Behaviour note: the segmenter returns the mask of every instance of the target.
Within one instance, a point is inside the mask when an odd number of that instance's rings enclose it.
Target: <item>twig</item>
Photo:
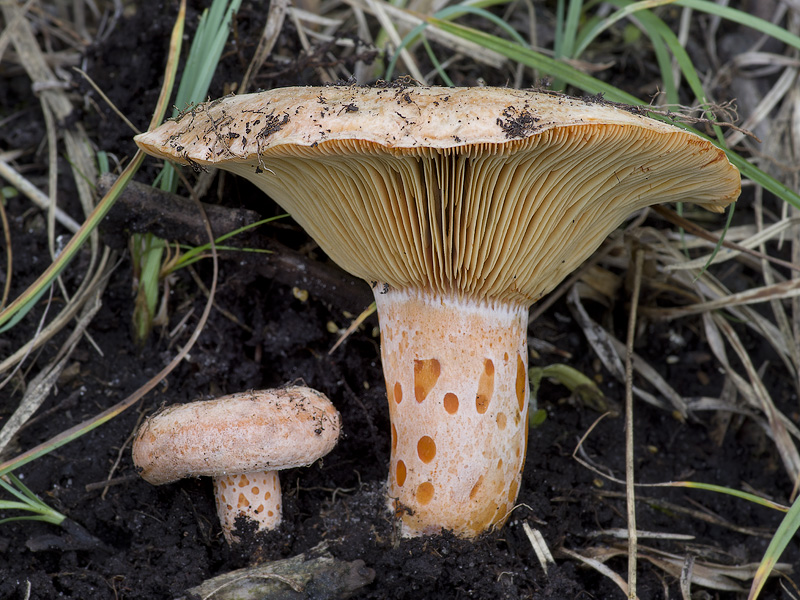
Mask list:
[[[269,10],[265,26],[255,52],[240,83],[240,93],[245,93],[249,88],[253,76],[260,70],[271,51],[282,29],[288,4],[288,0],[272,0],[269,5]]]
[[[367,7],[377,19],[394,46],[399,49],[399,53],[407,69],[411,76],[422,84],[426,83],[424,76],[419,69],[413,57],[405,47],[401,47],[402,40],[395,26],[395,24],[389,16],[390,4],[379,0],[364,0]]]
[[[331,356],[339,346],[371,315],[376,312],[376,304],[374,301],[356,317],[327,353]]]
[[[135,134],[142,133],[133,124],[118,108],[86,72],[77,67],[73,67],[73,70],[79,73],[100,96],[112,110],[131,130]]]
[[[139,416],[135,425],[122,445],[118,450],[117,456],[114,463],[108,473],[100,498],[104,501],[107,494],[113,480],[114,480],[113,476],[121,461],[123,454],[128,447],[134,437],[145,414],[143,411]]]
[[[630,598],[639,599],[635,595],[631,596],[628,584],[616,573],[600,561],[587,557],[562,547],[560,551],[567,556],[585,564],[593,568],[610,579]]]
[[[555,561],[540,531],[536,529],[531,528],[527,521],[523,521],[522,525],[523,529],[531,544],[542,568],[543,572],[547,575],[548,567],[549,564],[555,564]]]
[[[634,467],[633,406],[633,348],[637,319],[637,311],[641,286],[644,251],[638,248],[634,253],[635,258],[634,287],[631,296],[631,305],[628,324],[628,333],[626,343],[625,372],[625,397],[626,409],[625,413],[626,477],[627,524],[629,533],[628,546],[628,598],[636,598],[637,551],[636,507]]]
[[[11,241],[10,229],[4,202],[0,193],[0,220],[2,220],[2,226],[6,252],[6,279],[3,288],[2,296],[0,299],[0,311],[4,308],[8,300],[13,274],[13,253]]]
[[[719,242],[719,237],[694,224],[690,221],[682,217],[669,208],[659,205],[650,208],[669,222],[682,228],[694,235],[715,243]],[[722,246],[731,249],[747,254],[756,258],[766,260],[773,263],[794,271],[800,271],[800,265],[779,259],[762,253],[733,242],[722,240]]]
[[[2,159],[0,159],[0,176],[19,191],[27,197],[38,207],[43,210],[48,210],[51,204],[49,197],[42,192]],[[76,233],[81,226],[65,212],[57,206],[54,211],[56,220],[63,226],[72,233]]]

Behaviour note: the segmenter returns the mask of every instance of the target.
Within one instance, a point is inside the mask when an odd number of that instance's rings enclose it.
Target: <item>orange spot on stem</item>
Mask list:
[[[516,394],[520,412],[524,411],[525,405],[525,400],[527,384],[527,377],[526,366],[521,356],[518,355],[517,360],[516,387]]]
[[[436,452],[436,446],[434,440],[428,436],[422,436],[418,442],[417,447],[419,459],[425,463],[429,463],[434,459]]]
[[[494,386],[494,366],[491,359],[484,359],[484,371],[480,376],[476,398],[476,409],[479,414],[484,414],[488,409]]]
[[[424,482],[417,487],[416,494],[416,498],[418,502],[422,505],[428,504],[432,499],[434,495],[434,486],[429,482]]]
[[[398,486],[402,487],[406,479],[406,467],[403,461],[399,460],[396,467],[396,478]]]
[[[506,428],[507,422],[507,418],[505,414],[506,413],[501,412],[497,414],[496,421],[497,425],[500,430],[504,430]]]
[[[425,360],[414,360],[414,389],[416,402],[420,403],[425,399],[438,380],[441,371],[440,362],[436,359],[429,359]]]
[[[459,405],[459,401],[457,395],[453,393],[447,393],[444,397],[443,404],[446,411],[450,414],[455,414],[458,410]]]
[[[478,493],[483,483],[484,475],[481,475],[473,486],[469,494],[469,498],[472,500]]]

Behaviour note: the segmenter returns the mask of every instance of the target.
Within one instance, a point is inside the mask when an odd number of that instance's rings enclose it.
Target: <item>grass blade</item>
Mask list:
[[[797,498],[787,513],[775,533],[757,570],[748,596],[748,600],[756,599],[781,555],[789,543],[800,529],[800,498]]]
[[[693,489],[698,489],[725,494],[745,500],[765,507],[784,512],[788,512],[790,508],[781,504],[766,499],[760,496],[732,488],[699,482],[687,481],[674,481],[662,485],[669,487],[683,487]]]
[[[582,72],[566,63],[549,57],[543,54],[514,42],[468,27],[434,17],[428,17],[425,22],[445,32],[452,34],[495,51],[510,59],[544,72],[569,84],[594,94],[601,93],[609,100],[616,102],[632,104],[642,104],[637,98],[603,81]]]
[[[639,2],[612,2],[617,5],[623,4],[622,8],[593,27],[581,41],[575,52],[575,57],[580,56],[597,36],[619,20],[639,12],[667,4],[671,4],[692,9],[722,18],[756,30],[800,50],[800,37],[777,25],[746,12],[705,0],[644,0]]]

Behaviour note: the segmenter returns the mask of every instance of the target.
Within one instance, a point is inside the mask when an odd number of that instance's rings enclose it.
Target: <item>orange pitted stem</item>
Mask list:
[[[229,544],[240,541],[233,533],[236,528],[236,519],[240,516],[256,522],[260,531],[275,529],[282,521],[281,500],[281,490],[278,474],[274,471],[259,471],[249,473],[218,476],[213,478],[218,514],[224,535]]]
[[[502,526],[517,498],[525,455],[527,436],[527,411],[529,392],[527,376],[527,306],[482,303],[390,290],[379,285],[374,288],[381,328],[381,347],[392,429],[392,449],[388,487],[389,505],[400,520],[403,536],[429,535],[447,529],[462,537],[474,537],[494,526]]]

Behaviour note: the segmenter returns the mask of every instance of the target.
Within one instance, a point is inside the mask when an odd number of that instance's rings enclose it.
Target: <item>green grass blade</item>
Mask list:
[[[660,71],[667,104],[672,105],[679,105],[678,83],[673,77],[672,68],[672,64],[667,46],[662,38],[650,29],[649,24],[643,22],[642,25],[645,30],[652,45],[655,58]]]
[[[502,29],[519,44],[524,47],[527,47],[527,42],[514,28],[501,18],[482,8],[474,6],[465,5],[461,5],[443,9],[432,16],[441,19],[452,20],[458,16],[469,13],[479,16],[491,22]]]
[[[20,508],[21,505],[28,506],[28,502],[29,500],[23,492],[15,487],[15,486],[7,482],[4,478],[0,478],[0,484],[6,491],[8,493],[14,496],[18,499],[18,502],[5,500],[0,501],[0,508],[6,509],[11,508]],[[12,478],[14,474],[9,474],[4,477]]]
[[[145,155],[139,151],[132,161],[108,193],[87,218],[79,230],[70,240],[54,262],[16,299],[0,313],[0,325],[4,325],[16,317],[17,313],[21,310],[30,308],[41,295],[71,261],[99,223],[112,207],[122,188],[141,164]]]
[[[3,486],[7,489],[11,487],[15,488],[21,495],[20,497],[25,498],[27,502],[44,509],[50,510],[50,508],[23,483],[17,476],[12,473],[10,473],[5,476],[12,482],[7,486]]]
[[[391,80],[402,50],[408,47],[415,38],[420,35],[427,26],[427,23],[421,23],[416,26],[403,37],[398,47],[393,54],[387,67],[384,76],[387,81]]]
[[[587,15],[584,19],[582,24],[578,31],[574,45],[576,48],[581,46],[583,40],[586,36],[601,19],[599,17]],[[574,49],[571,58],[577,58]]]
[[[544,367],[531,367],[528,372],[531,389],[531,398],[535,401],[538,397],[538,392],[543,378],[551,379],[566,387],[573,393],[577,395],[583,403],[597,410],[604,411],[608,409],[604,395],[595,382],[590,378],[578,370],[568,365],[560,363],[554,363]]]
[[[742,499],[765,507],[783,512],[788,512],[790,508],[781,504],[766,499],[757,495],[724,486],[699,482],[687,481],[676,481],[667,483],[662,485],[669,487],[681,487],[693,489],[699,489],[728,495]]]
[[[632,104],[642,104],[637,98],[609,84],[582,72],[566,63],[549,57],[532,49],[514,42],[462,25],[433,17],[425,19],[429,25],[434,26],[441,30],[478,44],[503,55],[512,60],[547,73],[572,85],[593,94],[602,93],[610,101]]]
[[[450,79],[434,52],[432,46],[424,36],[422,38],[422,43],[431,62],[442,80],[446,86],[451,87],[455,86],[454,82]]]
[[[221,236],[215,239],[215,245],[218,250],[222,250],[227,249],[221,244],[230,238],[249,230],[276,220],[288,217],[289,213],[287,213],[263,219],[236,229]],[[192,247],[183,254],[170,271],[171,272],[192,263],[196,261],[196,258],[209,250],[211,246],[207,243],[199,246]],[[252,249],[248,251],[265,252],[269,251],[257,249]],[[245,249],[234,248],[237,250],[247,250]]]
[[[214,0],[210,8],[203,14],[190,50],[176,95],[176,109],[173,114],[174,117],[190,103],[204,101],[229,34],[229,26],[234,12],[238,11],[242,0],[232,0],[229,5],[226,0]]]
[[[712,2],[708,0],[675,0],[675,5],[689,8],[722,18],[751,28],[780,41],[800,51],[800,37],[781,27],[747,12]]]
[[[646,0],[638,2],[631,2],[596,25],[582,40],[575,53],[576,57],[581,55],[588,45],[603,31],[621,19],[642,11],[666,4],[671,4],[692,9],[722,18],[751,28],[785,43],[800,50],[800,37],[779,26],[751,14],[747,12],[705,0]]]
[[[784,550],[800,529],[800,498],[797,498],[786,514],[774,535],[757,570],[747,600],[755,600],[758,596],[766,581]]]
[[[527,46],[526,42],[516,30],[500,18],[479,6],[464,3],[444,9],[435,13],[434,18],[445,20],[452,20],[466,14],[473,14],[481,17],[493,23],[505,31],[516,41],[523,46]],[[385,73],[385,79],[390,80],[393,74],[400,56],[400,52],[411,44],[414,39],[421,35],[424,29],[429,25],[426,21],[416,26],[407,34],[403,38],[400,44],[393,54]],[[454,85],[442,68],[438,60],[435,56],[427,40],[423,36],[422,41],[432,62],[445,83],[450,87]]]
[[[699,76],[690,57],[674,33],[663,21],[650,11],[641,10],[638,15],[641,23],[646,27],[649,34],[662,40],[675,58],[687,83],[700,102],[706,102],[705,93]],[[610,0],[613,5],[623,6],[629,2],[625,0]]]
[[[10,494],[16,497],[19,501],[0,500],[0,510],[19,510],[32,514],[5,518],[0,523],[19,520],[40,520],[59,525],[66,517],[45,503],[28,488],[14,474],[10,472],[0,479],[0,486]]]
[[[796,192],[752,164],[736,153],[726,149],[726,153],[729,159],[740,171],[742,175],[760,185],[765,189],[769,191],[796,208],[800,209],[800,195]]]
[[[229,28],[233,13],[239,9],[242,0],[214,0],[210,8],[203,12],[182,73],[176,96],[173,116],[177,116],[181,110],[194,103],[203,101],[208,93],[210,85],[229,35]],[[165,242],[152,236],[145,238],[136,233],[133,237],[133,246],[143,245],[146,249],[138,284],[137,299],[133,317],[135,335],[139,343],[143,343],[148,337],[152,327],[152,321],[157,308],[162,259]],[[178,187],[178,176],[172,163],[166,163],[156,179],[160,189],[174,193]]]
[[[166,268],[166,273],[172,273],[178,269],[187,267],[201,260],[212,257],[211,253],[201,253],[203,254],[198,254],[188,259],[181,258],[178,265]],[[254,248],[242,248],[215,244],[217,252],[229,251],[232,252],[243,252],[261,254],[272,254],[272,251],[264,249]]]
[[[574,57],[574,53],[575,45],[579,29],[580,20],[583,10],[583,0],[570,0],[564,24],[564,30],[561,42],[561,47],[556,53],[556,57]]]
[[[647,0],[639,2],[632,3],[598,22],[584,35],[575,50],[574,57],[576,58],[583,54],[586,49],[597,37],[601,33],[609,28],[620,20],[640,11],[675,2],[675,0]]]
[[[161,273],[162,258],[167,245],[164,240],[152,234],[138,234],[133,237],[133,246],[132,259],[138,267],[138,277],[137,296],[134,306],[133,320],[136,340],[139,344],[143,344],[150,334],[157,310],[159,297],[159,281]]]
[[[660,71],[667,103],[677,105],[679,101],[677,83],[672,76],[672,63],[667,46],[659,32],[655,30],[651,21],[646,18],[636,20],[644,30],[653,48],[655,59]],[[579,36],[578,47],[573,58],[578,58],[582,55],[586,48],[599,32],[597,23],[604,23],[599,19],[590,19],[585,26],[585,33]]]
[[[0,503],[0,510],[6,511],[9,510],[29,510],[30,506],[27,502],[19,501],[19,502],[3,500]]]
[[[26,304],[22,305],[0,329],[0,334],[12,328],[23,318],[27,315],[34,306],[38,303],[41,298],[50,288],[49,284],[48,286],[44,287],[28,300]]]
[[[784,550],[800,529],[800,498],[796,499],[790,508],[746,492],[718,485],[687,481],[678,481],[655,485],[659,487],[681,487],[705,490],[725,494],[739,498],[773,509],[782,511],[786,513],[781,523],[773,536],[771,541],[757,570],[748,596],[748,600],[756,599]]]
[[[56,525],[60,525],[66,517],[61,516],[63,517],[58,520],[54,520],[48,516],[43,516],[31,515],[29,516],[22,516],[8,517],[0,520],[0,525],[6,523],[10,522],[23,521],[42,521],[50,523]]]
[[[554,54],[557,58],[563,56],[565,21],[565,6],[564,4],[565,0],[558,0],[556,8],[556,23],[554,35]]]

